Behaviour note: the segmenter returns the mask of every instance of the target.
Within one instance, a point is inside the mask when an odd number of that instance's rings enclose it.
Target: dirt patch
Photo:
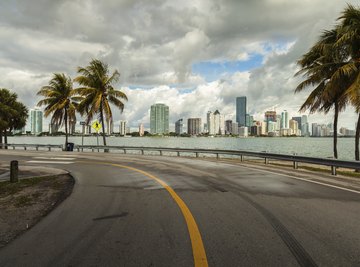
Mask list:
[[[40,219],[46,215],[55,207],[62,202],[65,198],[71,194],[74,183],[74,179],[68,174],[64,174],[53,176],[32,178],[20,180],[18,183],[12,184],[8,182],[0,182],[0,248],[4,246],[20,234],[35,225]]]

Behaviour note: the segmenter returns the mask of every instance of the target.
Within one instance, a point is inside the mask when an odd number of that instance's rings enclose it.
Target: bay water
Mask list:
[[[305,156],[328,158],[333,157],[333,139],[330,137],[315,138],[309,137],[250,137],[246,138],[224,137],[140,137],[107,137],[107,144],[115,146],[133,146],[156,147],[185,148],[223,149],[242,150],[259,152],[264,151],[274,153],[286,154],[291,155],[295,154]],[[8,143],[19,144],[64,144],[65,140],[64,136],[51,137],[15,136],[8,138]],[[338,147],[339,159],[350,160],[354,160],[354,150],[355,138],[338,138]],[[84,136],[84,145],[97,145],[97,136]],[[82,136],[70,136],[68,141],[80,145],[82,144]],[[100,135],[98,139],[100,145],[102,145],[102,138]]]

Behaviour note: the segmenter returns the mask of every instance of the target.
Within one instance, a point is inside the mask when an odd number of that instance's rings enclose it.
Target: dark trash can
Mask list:
[[[74,143],[69,143],[71,142],[67,143],[66,151],[73,151],[74,147]]]

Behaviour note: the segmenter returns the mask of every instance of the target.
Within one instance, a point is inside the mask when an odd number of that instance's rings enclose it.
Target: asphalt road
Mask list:
[[[234,164],[195,159],[172,157],[125,155],[101,153],[29,152],[0,151],[0,162],[18,159],[20,165],[34,165],[55,167],[68,170],[77,179],[72,195],[34,227],[4,248],[0,250],[0,266],[195,266],[360,266],[360,193],[352,192],[296,179],[292,177]]]

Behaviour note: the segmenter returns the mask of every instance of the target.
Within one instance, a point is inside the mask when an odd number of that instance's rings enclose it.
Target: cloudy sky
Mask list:
[[[145,1],[121,0],[92,1],[88,0],[0,0],[0,88],[7,88],[16,92],[21,100],[32,109],[39,100],[35,93],[48,82],[54,72],[63,72],[75,78],[77,66],[86,66],[92,58],[98,58],[108,63],[113,70],[117,69],[122,75],[117,87],[125,92],[129,99],[122,114],[114,109],[115,121],[127,120],[133,128],[142,123],[149,127],[149,107],[155,103],[164,103],[170,106],[171,124],[179,118],[200,117],[205,119],[207,111],[217,109],[229,119],[235,119],[235,96],[247,96],[249,113],[262,120],[264,111],[275,109],[278,113],[286,108],[294,117],[310,90],[294,95],[294,89],[302,77],[293,78],[297,70],[296,62],[317,39],[322,30],[331,28],[346,5],[345,1],[335,0],[197,0],[168,1],[158,0]],[[353,129],[357,117],[352,109],[348,109],[340,116],[340,125]],[[331,122],[332,115],[312,114],[309,122]],[[347,3],[357,5],[358,1],[348,0]]]

